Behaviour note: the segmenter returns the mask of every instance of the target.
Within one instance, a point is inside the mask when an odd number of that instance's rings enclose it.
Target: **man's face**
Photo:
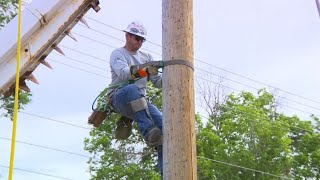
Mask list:
[[[142,45],[142,44],[145,40],[145,38],[129,33],[127,33],[127,39],[129,46],[130,44],[130,49],[133,51],[137,51]]]

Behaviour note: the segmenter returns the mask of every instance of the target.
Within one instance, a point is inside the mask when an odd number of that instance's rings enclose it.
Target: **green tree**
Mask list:
[[[0,29],[2,29],[10,20],[16,16],[18,7],[18,0],[0,0]],[[4,96],[2,93],[0,96],[0,103],[1,103],[0,108],[5,110],[7,111],[0,116],[8,117],[12,119],[13,115],[14,96],[12,95],[8,96]],[[31,99],[30,100],[31,94],[29,93],[25,93],[21,91],[19,93],[19,109],[23,109],[23,107],[29,103],[30,103]]]
[[[275,100],[272,94],[268,93],[264,90],[260,90],[257,97],[248,92],[242,92],[237,96],[233,94],[229,95],[225,103],[220,106],[218,114],[215,121],[211,118],[205,122],[197,115],[197,153],[199,157],[198,162],[198,169],[199,179],[279,179],[277,176],[287,177],[296,179],[309,178],[319,179],[319,151],[320,147],[319,134],[319,121],[316,117],[312,117],[316,125],[312,125],[310,121],[302,121],[297,116],[291,117],[275,112]],[[252,171],[247,169],[231,166],[230,164],[236,165],[257,170],[261,172]],[[218,122],[220,128],[218,129],[214,124]],[[276,175],[274,176],[262,173],[264,172]],[[224,164],[220,162],[230,163]]]

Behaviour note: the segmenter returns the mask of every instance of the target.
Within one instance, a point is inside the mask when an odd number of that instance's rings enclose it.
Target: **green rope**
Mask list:
[[[111,108],[108,105],[107,94],[106,94],[108,90],[112,89],[117,90],[115,89],[120,89],[125,86],[129,84],[131,84],[140,79],[141,78],[136,78],[136,79],[125,81],[127,82],[119,83],[114,85],[110,85],[103,90],[95,99],[92,105],[92,110],[95,111],[100,111],[104,112]],[[100,106],[98,103],[98,108],[95,109],[94,106],[96,102],[99,98],[101,103]]]

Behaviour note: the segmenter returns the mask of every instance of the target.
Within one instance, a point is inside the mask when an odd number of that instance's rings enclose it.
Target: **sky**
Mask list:
[[[131,21],[137,20],[143,22],[148,31],[148,41],[143,44],[143,50],[151,54],[155,60],[161,60],[162,28],[162,1],[158,0],[100,0],[101,10],[97,13],[91,9],[85,16],[90,29],[79,22],[72,31],[78,42],[66,37],[59,45],[67,56],[64,57],[53,51],[47,59],[52,66],[52,70],[41,65],[33,72],[40,84],[27,83],[33,94],[31,103],[18,114],[16,147],[13,180],[44,180],[65,179],[84,180],[89,179],[88,166],[87,162],[90,155],[84,149],[83,139],[89,136],[91,126],[87,124],[87,119],[91,112],[91,105],[94,99],[110,82],[110,69],[108,63],[110,53],[116,48],[124,45],[124,34],[121,30],[125,28]],[[311,113],[320,116],[319,103],[320,86],[318,82],[319,73],[320,43],[320,20],[314,0],[243,0],[239,1],[205,0],[194,0],[193,4],[195,76],[195,83],[203,83],[203,78],[208,77],[206,82],[214,83],[222,80],[227,92],[233,92],[238,93],[244,90],[254,92],[261,88],[265,88],[272,92],[276,93],[281,105],[281,111],[290,115],[296,115],[308,120]],[[10,143],[12,127],[12,121],[1,116],[0,133],[0,180],[7,179],[10,154]],[[205,111],[201,108],[197,93],[196,110],[206,116]],[[47,2],[43,1],[44,7]],[[70,152],[66,153],[58,150]],[[48,177],[52,175],[57,177]]]

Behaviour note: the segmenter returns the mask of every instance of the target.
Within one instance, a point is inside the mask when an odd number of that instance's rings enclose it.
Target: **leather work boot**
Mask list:
[[[162,134],[161,130],[157,127],[153,127],[147,132],[146,137],[146,142],[150,147],[154,147],[162,144]]]
[[[117,126],[115,132],[115,138],[119,140],[124,140],[128,138],[131,134],[132,130],[132,124],[133,120],[124,116],[121,116],[121,117],[116,123]]]
[[[93,124],[94,127],[99,127],[102,123],[105,118],[106,120],[107,114],[105,112],[99,111],[93,111],[91,115],[89,116],[88,121],[89,124]]]

